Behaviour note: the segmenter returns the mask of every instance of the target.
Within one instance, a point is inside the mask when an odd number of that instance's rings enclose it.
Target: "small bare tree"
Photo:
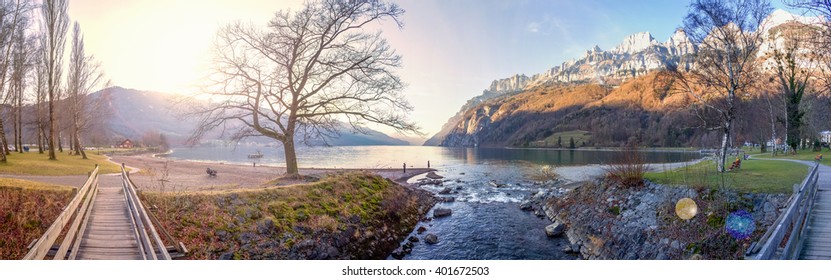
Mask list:
[[[60,88],[60,82],[62,74],[63,60],[64,50],[69,19],[67,13],[67,0],[44,0],[41,7],[42,30],[41,41],[43,60],[45,66],[46,88],[48,107],[48,124],[49,128],[48,141],[49,159],[56,160],[56,137],[59,137],[56,130],[57,122],[56,104],[58,99]]]
[[[251,136],[265,136],[283,143],[288,176],[299,176],[295,145],[299,130],[304,137],[329,136],[335,134],[338,121],[348,121],[356,130],[366,123],[384,124],[400,131],[417,131],[417,126],[407,120],[404,114],[412,108],[399,92],[405,87],[393,69],[400,67],[401,59],[382,37],[380,32],[370,33],[363,31],[367,26],[390,19],[401,27],[399,17],[405,12],[395,4],[374,0],[325,0],[308,2],[298,12],[278,11],[266,30],[238,23],[226,26],[219,31],[216,46],[216,58],[211,83],[205,91],[211,94],[215,103],[196,108],[193,113],[199,118],[199,126],[192,134],[190,143],[194,143],[209,131],[219,128],[232,130],[231,138],[237,140]]]
[[[70,137],[75,155],[81,155],[83,159],[88,159],[81,144],[81,133],[85,131],[88,126],[89,119],[94,117],[94,106],[88,106],[91,101],[88,95],[91,91],[101,83],[103,79],[103,75],[100,70],[99,64],[95,62],[93,57],[86,56],[84,48],[84,39],[81,33],[79,24],[75,21],[73,28],[67,87],[69,111],[71,124],[70,131]]]
[[[724,172],[727,152],[731,139],[732,126],[737,113],[738,103],[745,96],[757,77],[757,53],[763,42],[763,34],[761,25],[772,9],[767,0],[694,0],[690,5],[688,14],[684,21],[684,30],[692,42],[699,46],[695,56],[695,65],[687,71],[671,66],[669,70],[678,78],[679,86],[703,106],[718,114],[720,122],[718,129],[723,133],[717,167],[719,172]]]

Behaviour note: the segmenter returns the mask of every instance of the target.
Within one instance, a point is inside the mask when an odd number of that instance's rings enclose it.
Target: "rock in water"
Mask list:
[[[522,202],[519,207],[520,207],[521,210],[526,211],[531,211],[533,208],[532,202],[530,200],[526,200]]]
[[[420,234],[421,234],[427,230],[425,227],[421,226],[417,229],[417,233]]]
[[[545,227],[546,236],[551,237],[556,237],[560,236],[564,233],[565,229],[565,225],[564,225],[557,222]]]
[[[434,244],[438,243],[438,238],[436,235],[432,234],[427,234],[424,239],[427,244]]]
[[[426,176],[427,178],[434,179],[441,179],[445,177],[436,174],[435,172],[431,171]]]
[[[419,242],[419,238],[415,236],[410,236],[408,239],[408,241],[413,242]]]
[[[444,188],[441,192],[440,190],[439,194],[451,194],[453,190],[452,188],[448,187]]]
[[[453,212],[449,209],[443,208],[436,208],[434,211],[434,217],[436,218],[450,216],[452,213]]]
[[[400,260],[404,258],[405,254],[402,248],[396,248],[391,254],[392,257],[396,259]]]

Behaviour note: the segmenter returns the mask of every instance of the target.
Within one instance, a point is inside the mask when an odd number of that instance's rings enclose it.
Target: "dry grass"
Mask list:
[[[608,168],[606,177],[615,181],[626,187],[639,187],[644,185],[644,176],[647,167],[637,146],[633,146],[620,152],[619,160]]]
[[[0,237],[0,259],[21,259],[28,251],[27,247],[32,240],[39,238],[52,223],[71,199],[75,188],[64,186],[60,186],[15,179],[0,178]]]

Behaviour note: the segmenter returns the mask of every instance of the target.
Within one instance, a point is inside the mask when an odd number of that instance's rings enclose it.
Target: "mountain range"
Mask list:
[[[112,87],[94,93],[89,96],[94,100],[102,100],[104,104],[100,110],[104,115],[103,127],[104,139],[117,142],[125,138],[139,140],[148,132],[157,132],[163,134],[173,145],[182,145],[196,126],[196,121],[183,117],[178,113],[182,110],[175,106],[177,95],[116,87]],[[366,129],[365,133],[355,132],[348,128],[346,124],[342,124],[339,133],[336,137],[325,142],[321,140],[311,140],[310,145],[356,146],[367,145],[410,145],[405,141],[394,138],[376,130]],[[268,142],[273,140],[264,138],[251,140],[257,142]],[[216,132],[207,138],[215,138],[220,136]]]
[[[652,73],[666,69],[671,65],[681,70],[687,70],[693,67],[693,56],[699,48],[689,39],[683,30],[678,29],[664,42],[657,41],[649,32],[636,33],[625,37],[620,44],[610,50],[602,50],[598,45],[586,51],[581,57],[569,60],[540,73],[532,75],[516,74],[506,78],[494,80],[481,94],[468,100],[459,111],[444,124],[440,131],[427,140],[423,145],[460,146],[476,146],[527,145],[534,141],[540,141],[558,131],[579,126],[563,124],[563,118],[572,114],[596,109],[610,99],[619,101],[627,100],[638,108],[671,111],[675,109],[645,105],[641,103],[657,101],[648,97],[652,95],[659,96],[660,103],[671,107],[689,105],[675,99],[669,104],[664,104],[663,99],[668,93],[659,86],[647,84],[657,78]],[[781,10],[776,10],[763,21],[764,42],[759,53],[760,57],[776,46],[767,31],[790,22],[815,23],[820,19],[793,15]],[[535,120],[517,116],[521,108],[535,107],[535,104],[546,104],[535,113],[548,112],[545,123],[539,123]],[[634,81],[641,89],[618,89],[629,81]],[[534,128],[529,127],[529,122],[538,124]],[[584,118],[581,122],[591,122],[591,118]],[[526,122],[519,122],[510,118],[519,118]],[[603,141],[611,145],[618,141]],[[511,104],[521,100],[522,104]],[[583,127],[590,130],[597,130],[590,127]],[[627,114],[614,114],[621,117]],[[562,93],[547,95],[551,92]],[[507,123],[515,123],[510,127]]]

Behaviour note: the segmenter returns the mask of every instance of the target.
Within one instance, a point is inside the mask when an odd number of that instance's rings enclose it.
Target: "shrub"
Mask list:
[[[647,167],[637,146],[633,145],[628,149],[624,149],[621,153],[619,159],[616,163],[611,165],[607,171],[606,177],[616,181],[621,185],[625,187],[641,187],[644,183],[643,178]]]

